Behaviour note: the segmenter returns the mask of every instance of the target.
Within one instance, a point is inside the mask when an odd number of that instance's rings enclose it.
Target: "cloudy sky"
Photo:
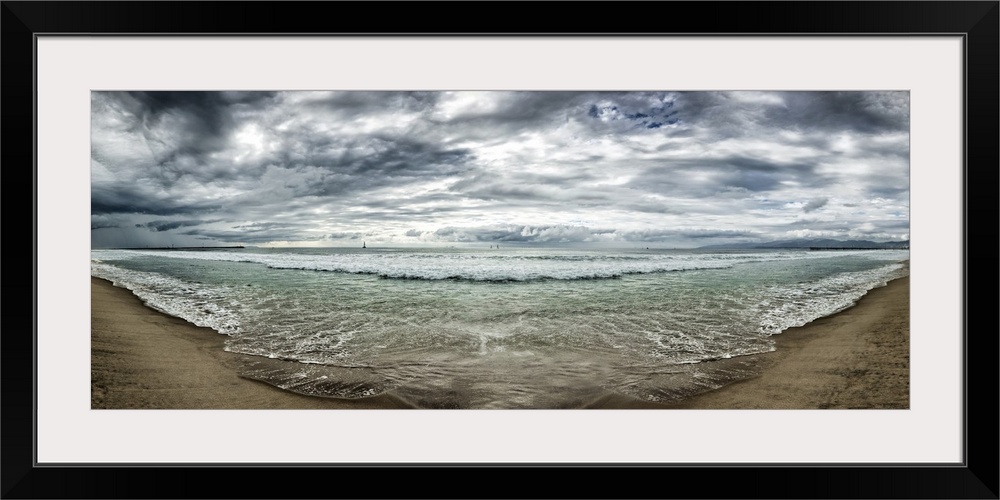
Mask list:
[[[813,238],[900,240],[909,238],[909,93],[898,92],[92,92],[92,247],[248,245],[284,246],[376,246],[489,244],[691,247],[721,243]]]

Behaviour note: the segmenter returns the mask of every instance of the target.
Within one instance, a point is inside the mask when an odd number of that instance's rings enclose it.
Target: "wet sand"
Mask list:
[[[593,402],[588,408],[623,409],[714,409],[909,408],[909,277],[904,277],[869,292],[854,307],[776,336],[777,351],[756,356],[757,375],[673,404],[659,404],[613,394]],[[385,409],[413,407],[407,401],[390,393],[370,398],[352,400],[299,395],[261,382],[239,377],[239,355],[223,351],[225,336],[146,307],[130,292],[101,279],[92,278],[92,367],[91,372],[92,408],[247,409]]]
[[[833,315],[818,319],[801,327],[789,329],[774,337],[776,341],[776,351],[756,356],[759,374],[672,404],[639,402],[618,396],[609,396],[593,404],[592,408],[760,409],[909,409],[909,276],[890,281],[887,286],[873,289],[852,307]]]
[[[238,354],[223,351],[225,336],[210,329],[199,327],[147,307],[127,289],[115,287],[108,281],[92,277],[91,314],[91,408],[138,409],[343,409],[355,408],[384,409],[411,407],[407,403],[389,395],[353,400],[305,396],[283,390],[262,382],[241,378],[238,374]]]

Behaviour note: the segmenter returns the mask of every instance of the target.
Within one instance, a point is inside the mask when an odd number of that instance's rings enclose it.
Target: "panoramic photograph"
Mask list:
[[[91,409],[909,409],[910,96],[908,91],[91,91]]]

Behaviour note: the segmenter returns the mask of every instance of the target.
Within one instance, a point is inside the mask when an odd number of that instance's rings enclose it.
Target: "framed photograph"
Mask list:
[[[629,484],[723,474],[730,478],[677,491],[684,497],[997,498],[997,337],[971,317],[995,306],[994,285],[976,287],[983,232],[996,239],[999,2],[586,3],[575,5],[585,25],[544,21],[515,3],[392,4],[394,19],[434,18],[421,26],[384,24],[385,3],[351,3],[358,14],[330,19],[324,3],[3,3],[4,120],[9,186],[33,186],[31,228],[20,210],[7,209],[8,234],[32,234],[32,275],[8,274],[8,283],[33,283],[33,303],[11,306],[3,339],[3,496],[8,497],[329,497],[308,479],[359,467],[407,469],[436,481],[458,469],[546,468],[552,474],[612,470]],[[550,495],[626,497],[660,494],[577,481]],[[504,482],[483,495],[548,497]],[[247,480],[203,486],[220,467]],[[409,485],[394,484],[372,496],[415,496]],[[604,28],[607,19],[621,19],[628,30]],[[458,27],[440,19],[447,18],[478,20]]]

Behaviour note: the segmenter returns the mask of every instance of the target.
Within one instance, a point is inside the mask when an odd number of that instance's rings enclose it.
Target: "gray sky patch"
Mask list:
[[[731,241],[785,239],[819,234],[846,239],[861,234],[901,240],[909,238],[909,93],[893,92],[92,92],[92,246],[236,245],[354,245],[358,237],[382,246],[492,243],[623,245],[651,242],[664,246],[687,247]]]

